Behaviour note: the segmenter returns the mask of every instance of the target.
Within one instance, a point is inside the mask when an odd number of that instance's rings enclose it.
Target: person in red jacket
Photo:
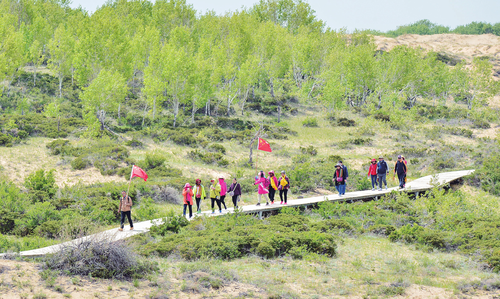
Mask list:
[[[368,179],[372,178],[371,179],[372,187],[372,191],[375,191],[375,186],[377,183],[377,163],[376,159],[372,159],[369,167],[368,174]]]
[[[186,183],[182,192],[184,199],[184,203],[183,212],[184,218],[186,215],[186,208],[189,207],[189,218],[192,218],[192,213],[193,199],[194,193],[189,183]]]

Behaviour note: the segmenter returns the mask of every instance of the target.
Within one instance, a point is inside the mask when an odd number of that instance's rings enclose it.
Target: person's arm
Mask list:
[[[127,202],[127,206],[131,206],[130,207],[132,206],[132,201],[130,197],[128,195]]]

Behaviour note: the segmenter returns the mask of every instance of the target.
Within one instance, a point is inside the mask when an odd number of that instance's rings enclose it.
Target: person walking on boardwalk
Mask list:
[[[220,202],[222,206],[223,204],[226,211],[227,209],[225,202],[225,198],[227,193],[227,185],[223,177],[220,177],[219,179],[219,183],[221,187],[220,196]]]
[[[287,197],[288,189],[290,189],[290,183],[289,179],[286,175],[286,173],[283,169],[283,171],[281,171],[281,176],[279,179],[279,184],[278,188],[281,201],[281,204],[287,204]]]
[[[269,191],[268,196],[271,203],[272,204],[274,204],[274,200],[276,192],[278,189],[278,185],[279,187],[278,181],[273,171],[272,170],[268,172],[269,176],[268,178],[269,184]]]
[[[194,193],[189,183],[186,183],[183,189],[182,194],[184,198],[184,203],[183,212],[184,218],[186,215],[186,208],[189,207],[189,218],[192,218],[192,213],[193,199]]]
[[[196,201],[197,207],[197,214],[200,214],[201,212],[201,201],[206,198],[206,194],[204,186],[201,184],[201,180],[200,179],[196,179],[195,185],[193,188],[194,196]]]
[[[258,185],[258,203],[255,205],[260,206],[262,195],[268,194],[269,192],[268,188],[269,184],[269,183],[265,176],[263,171],[260,171],[258,174],[254,183],[254,185]],[[266,200],[266,205],[269,205],[269,203],[267,199]]]
[[[393,176],[394,178],[396,174],[398,175],[399,183],[399,188],[402,189],[405,187],[405,179],[407,171],[407,169],[406,164],[402,161],[402,157],[400,154],[398,157],[398,160],[395,165],[394,172],[394,176]]]
[[[387,182],[386,177],[389,171],[388,165],[387,164],[382,155],[379,157],[379,161],[377,164],[377,172],[379,187],[378,191],[382,191],[382,185],[384,182],[385,186],[386,191],[387,189]]]
[[[369,167],[368,174],[368,179],[371,179],[372,187],[372,191],[374,191],[377,183],[377,164],[376,159],[372,159]]]
[[[221,188],[220,184],[218,183],[216,179],[212,179],[211,181],[210,190],[211,206],[213,215],[215,213],[215,209],[214,205],[216,202],[219,209],[219,212],[222,213],[221,208],[221,204],[219,199]]]
[[[126,216],[128,220],[130,225],[130,230],[133,230],[133,223],[131,217],[131,213],[132,201],[130,197],[127,193],[126,191],[122,191],[122,197],[120,198],[119,211],[121,215],[121,218],[119,231],[123,231],[125,218]]]
[[[404,180],[405,185],[404,183],[404,187],[405,186],[407,181],[408,165],[407,161],[404,156],[400,156],[402,157],[402,161],[403,161],[407,169]]]
[[[338,164],[335,167],[336,169],[334,173],[333,179],[336,189],[339,193],[339,197],[345,194],[345,188],[346,184],[345,180],[346,178],[346,174],[342,165]]]
[[[342,195],[345,195],[346,186],[347,184],[347,180],[349,175],[348,174],[348,170],[346,166],[344,165],[342,161],[338,161],[338,163],[341,167],[343,170],[345,176],[344,181],[343,191]]]
[[[239,198],[241,195],[241,185],[238,183],[236,178],[233,178],[233,182],[230,187],[229,190],[229,194],[232,198],[232,200],[234,207],[235,211],[238,207],[238,204]]]

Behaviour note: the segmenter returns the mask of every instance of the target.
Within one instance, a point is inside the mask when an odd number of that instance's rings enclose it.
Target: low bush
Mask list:
[[[77,170],[82,170],[87,168],[90,164],[88,160],[82,157],[76,157],[71,163],[71,165],[72,169]]]
[[[222,167],[225,167],[229,165],[229,163],[224,157],[221,153],[204,152],[197,150],[193,150],[188,153],[188,157],[193,160],[197,160],[201,161],[206,164],[215,164]]]
[[[489,122],[483,119],[480,119],[478,118],[473,120],[473,128],[480,129],[489,129],[491,126]]]
[[[207,149],[208,151],[221,153],[222,154],[226,154],[226,149],[223,145],[219,144],[212,144],[207,147]]]
[[[64,272],[69,274],[86,276],[90,275],[93,277],[110,279],[109,278],[123,279],[132,278],[142,278],[144,275],[158,271],[157,263],[146,260],[136,255],[130,247],[123,241],[93,238],[82,241],[76,244],[64,246],[60,251],[52,255],[47,256],[44,261],[44,268]]]
[[[330,257],[336,255],[336,244],[334,238],[331,234],[317,231],[314,226],[310,225],[309,220],[305,216],[282,215],[273,216],[266,219],[268,221],[262,222],[248,215],[229,215],[225,217],[213,217],[203,219],[199,218],[192,221],[177,234],[167,230],[163,239],[156,243],[149,243],[145,245],[143,254],[148,255],[154,253],[165,256],[175,253],[188,260],[206,257],[222,259],[232,259],[251,254],[256,254],[264,258],[270,258],[282,256],[289,254],[293,248],[300,247],[308,253],[322,254]],[[301,256],[297,252],[293,252],[295,256]]]
[[[396,228],[392,225],[388,225],[378,224],[370,227],[369,226],[369,231],[375,234],[379,235],[383,235],[387,236],[392,235],[390,234],[396,230]]]
[[[151,235],[155,236],[157,235],[164,236],[173,233],[179,233],[182,227],[188,226],[189,222],[184,216],[180,215],[176,215],[171,211],[168,216],[162,219],[161,223],[155,225],[151,227],[150,231]]]
[[[337,119],[337,123],[335,123],[339,126],[346,127],[351,127],[356,126],[356,122],[355,121],[351,119],[345,118],[342,117],[342,118]]]
[[[126,146],[129,146],[135,148],[142,148],[144,146],[142,142],[136,139],[131,139],[133,140],[127,140],[125,143]]]
[[[0,132],[0,146],[11,147],[12,147],[13,143],[13,138],[10,136],[6,134]]]
[[[71,155],[73,147],[69,144],[69,140],[61,139],[57,139],[47,144],[46,146],[49,150],[51,155]]]
[[[312,145],[311,145],[307,147],[300,147],[302,154],[307,154],[312,156],[316,156],[318,152],[317,148],[316,148]]]
[[[311,117],[307,117],[306,119],[302,121],[302,125],[305,127],[318,127],[318,122],[316,118]]]

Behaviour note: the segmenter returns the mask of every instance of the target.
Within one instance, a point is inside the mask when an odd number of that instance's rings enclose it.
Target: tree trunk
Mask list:
[[[192,102],[193,104],[192,109],[191,124],[194,124],[195,123],[194,118],[196,110],[196,100],[194,97]]]
[[[247,90],[245,94],[243,100],[242,98],[241,114],[243,117],[244,113],[244,108],[248,97],[249,91],[250,93],[250,88],[247,88]]]
[[[232,99],[231,101],[230,96],[228,96],[227,109],[227,116],[230,117],[230,110]]]
[[[251,165],[253,161],[252,159],[253,151],[253,145],[255,141],[260,135],[262,131],[263,128],[262,123],[260,127],[260,128],[251,140],[250,145],[249,164]]]
[[[34,66],[34,78],[33,83],[35,88],[36,84],[36,77],[37,71],[36,73],[37,69],[35,65]]]
[[[120,125],[120,112],[121,104],[119,104],[118,109],[118,125]]]
[[[274,90],[273,79],[271,79],[273,78],[269,79],[270,83],[270,93],[273,99],[275,98]]]
[[[105,111],[104,110],[100,110],[99,115],[99,120],[101,124],[101,127],[100,128],[102,132],[104,129],[104,128]]]
[[[144,123],[147,109],[147,104],[146,102],[144,109],[143,116],[142,125],[141,123],[141,128],[144,127]]]
[[[156,110],[156,96],[154,96],[153,105],[153,121],[155,120]]]
[[[63,77],[61,74],[59,77],[59,90],[60,94],[59,97],[62,98],[62,85]],[[104,129],[103,127],[102,131]]]
[[[276,122],[280,123],[280,121],[282,110],[281,106],[278,106],[277,111],[278,109],[278,121]]]
[[[176,125],[177,118],[179,111],[179,100],[176,98],[174,98],[174,119],[173,126],[175,129]]]
[[[58,133],[60,130],[60,116],[58,116],[57,129]]]

